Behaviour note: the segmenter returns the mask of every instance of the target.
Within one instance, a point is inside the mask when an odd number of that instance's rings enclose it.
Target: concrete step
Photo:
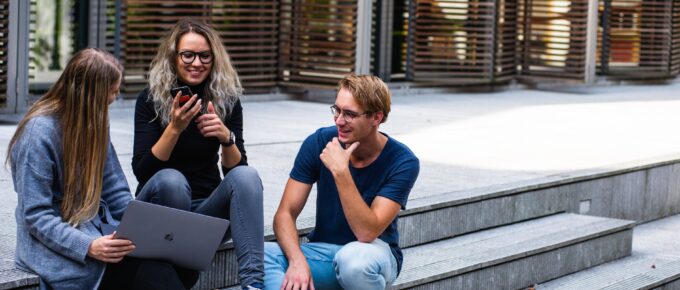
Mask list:
[[[403,249],[465,234],[546,216],[556,213],[564,209],[565,198],[563,192],[547,190],[540,190],[528,192],[512,193],[505,192],[503,196],[485,191],[468,191],[413,201],[413,207],[401,212],[398,223],[400,234],[400,245]],[[237,265],[232,242],[227,242],[220,247],[213,261],[213,268],[203,273],[194,289],[210,289],[229,286],[237,284]],[[297,225],[301,239],[312,230],[315,224],[314,216],[298,219]],[[268,224],[265,228],[265,240],[270,241],[276,240],[272,227]]]
[[[37,276],[33,274],[20,270],[15,267],[14,260],[4,259],[0,263],[0,289],[38,289],[39,280]]]
[[[38,289],[39,280],[38,276],[21,270],[16,268],[14,260],[15,256],[14,252],[15,238],[13,235],[4,234],[0,234],[0,245],[11,245],[11,247],[4,247],[0,248],[0,289]]]
[[[405,261],[403,270],[393,286],[395,289],[520,289],[585,269],[629,255],[631,251],[633,222],[623,220],[568,214],[555,215],[474,233],[410,248],[404,250]]]
[[[625,258],[598,266],[594,268],[557,279],[543,284],[537,285],[536,290],[566,290],[587,289],[616,290],[614,289],[627,290],[666,289],[680,289],[680,260],[661,257],[649,257],[640,255]]]
[[[630,254],[630,240],[633,222],[572,214],[558,214],[532,220],[464,235],[449,239],[404,249],[405,259],[404,270],[395,284],[395,288],[424,287],[432,287],[442,289],[458,288],[456,283],[467,283],[461,285],[477,285],[476,283],[491,283],[485,289],[506,289],[510,286],[518,288],[549,280]],[[213,261],[213,267],[202,274],[199,282],[193,289],[212,289],[237,285],[237,267],[235,254],[231,241],[221,246]],[[7,260],[0,276],[0,289],[18,289],[37,285],[37,277],[14,268],[13,261]],[[313,220],[308,219],[299,221],[301,232],[307,232],[313,225]],[[417,235],[416,229],[402,229],[402,235]],[[271,240],[273,236],[270,228],[267,239]],[[501,277],[497,276],[498,271],[503,271]],[[485,280],[484,275],[493,275]]]

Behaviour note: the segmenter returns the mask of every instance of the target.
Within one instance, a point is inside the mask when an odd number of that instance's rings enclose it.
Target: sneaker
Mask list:
[[[250,285],[245,288],[243,289],[246,290],[262,290],[261,288],[257,288]]]

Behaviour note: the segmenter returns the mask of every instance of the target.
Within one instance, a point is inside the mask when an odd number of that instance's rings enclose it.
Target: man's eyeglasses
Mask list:
[[[373,112],[369,112],[359,113],[347,110],[343,110],[338,107],[339,106],[333,105],[330,108],[333,115],[335,121],[341,115],[342,115],[345,122],[350,123],[356,118],[363,115],[368,115],[372,113]]]
[[[199,59],[202,64],[209,64],[213,61],[213,56],[211,51],[203,51],[199,52],[189,51],[182,51],[178,53],[183,63],[188,64],[189,64],[193,63],[197,55],[198,55]]]

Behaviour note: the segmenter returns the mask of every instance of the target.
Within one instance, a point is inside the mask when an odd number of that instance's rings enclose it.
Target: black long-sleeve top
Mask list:
[[[166,127],[162,125],[161,118],[157,118],[153,102],[149,97],[149,91],[147,87],[138,97],[135,110],[135,117],[134,144],[132,162],[133,171],[139,183],[136,194],[155,173],[166,168],[172,168],[178,170],[186,177],[192,190],[192,199],[204,198],[208,197],[221,181],[220,173],[218,168],[220,143],[216,137],[203,137],[197,127],[197,123],[192,121],[181,134],[168,160],[163,162],[152,154],[151,149],[158,141]],[[241,102],[237,101],[229,115],[225,116],[223,122],[236,136],[236,145],[241,154],[241,159],[237,165],[247,165],[247,160],[243,136],[243,119]],[[191,91],[203,98],[202,86],[198,87],[191,86]],[[231,168],[222,167],[223,174],[226,175]],[[208,101],[203,101],[205,107]]]

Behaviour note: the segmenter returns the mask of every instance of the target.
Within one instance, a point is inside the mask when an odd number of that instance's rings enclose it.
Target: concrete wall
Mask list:
[[[430,197],[412,202],[416,206],[402,213],[399,220],[399,226],[401,234],[400,241],[401,247],[408,247],[454,236],[561,212],[568,212],[636,221],[642,223],[680,213],[680,160],[674,160],[641,165],[630,165],[615,169],[592,171],[568,177],[561,177],[525,183],[521,185],[514,184],[482,190]]]
[[[670,163],[641,169],[615,175],[601,177],[594,179],[559,186],[555,189],[568,199],[566,211],[577,213],[637,221],[641,223],[650,221],[680,213],[680,163]],[[585,210],[588,206],[580,206],[589,202],[589,210]]]

